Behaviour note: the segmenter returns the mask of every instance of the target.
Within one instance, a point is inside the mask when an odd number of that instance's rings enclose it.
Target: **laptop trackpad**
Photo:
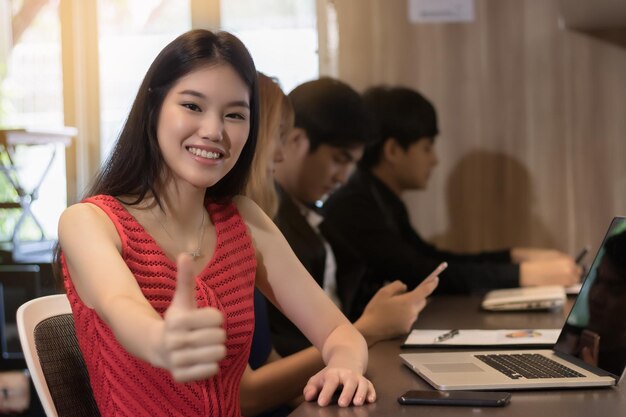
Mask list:
[[[471,363],[430,363],[423,365],[427,368],[432,372],[437,373],[462,372],[484,372],[484,370],[475,364]]]

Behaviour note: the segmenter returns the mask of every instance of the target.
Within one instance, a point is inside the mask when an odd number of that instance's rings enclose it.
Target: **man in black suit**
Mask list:
[[[301,262],[325,291],[345,312],[349,311],[353,290],[349,287],[337,286],[338,275],[347,276],[341,282],[358,282],[364,271],[364,265],[348,246],[342,244],[341,236],[334,237],[332,249],[327,241],[328,236],[320,231],[318,226],[322,220],[315,204],[344,183],[360,158],[369,136],[368,121],[361,96],[349,86],[341,81],[329,78],[322,78],[299,85],[289,95],[295,114],[295,127],[288,135],[282,147],[284,159],[274,167],[280,202],[275,221]],[[290,354],[311,345],[308,340],[273,306],[268,307],[274,347],[282,355]],[[337,256],[349,261],[338,265],[335,260]]]

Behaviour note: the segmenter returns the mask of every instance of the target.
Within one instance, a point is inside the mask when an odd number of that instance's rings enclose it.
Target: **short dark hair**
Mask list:
[[[182,77],[203,66],[210,65],[228,64],[236,71],[249,89],[250,97],[250,132],[239,158],[231,171],[217,183],[206,190],[205,199],[215,201],[222,201],[230,198],[242,191],[247,179],[256,144],[258,125],[258,92],[256,71],[252,58],[243,43],[233,35],[227,32],[214,33],[207,30],[192,30],[181,35],[166,46],[158,55],[148,70],[140,87],[127,119],[108,161],[104,164],[86,196],[102,194],[117,196],[129,194],[136,195],[137,199],[128,204],[136,204],[143,200],[147,193],[151,192],[160,206],[158,185],[159,175],[164,165],[157,141],[157,123],[165,96],[176,82]]]
[[[369,132],[367,126],[368,118],[362,98],[357,92],[344,82],[328,77],[321,78],[301,84],[289,93],[289,97],[293,106],[295,115],[295,127],[304,129],[310,142],[309,152],[315,151],[320,144],[324,144],[336,147],[347,148],[364,145],[370,141]]]
[[[380,162],[384,143],[390,138],[394,138],[405,151],[411,144],[425,138],[434,138],[439,133],[435,108],[430,101],[416,91],[405,87],[396,87],[378,86],[368,89],[363,95],[363,99],[371,120],[372,136],[376,139],[365,150],[362,158],[359,162],[359,168],[369,169],[375,166]]]

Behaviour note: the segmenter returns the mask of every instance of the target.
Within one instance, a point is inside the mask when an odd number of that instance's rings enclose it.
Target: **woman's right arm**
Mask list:
[[[302,390],[310,377],[325,366],[320,353],[315,347],[310,347],[281,359],[273,350],[268,361],[254,371],[248,366],[244,373],[240,388],[240,400],[243,416],[254,416],[280,405],[291,403],[296,399],[301,397]],[[434,290],[438,283],[438,276],[446,266],[445,264],[438,268],[416,288],[407,293],[405,285],[398,280],[380,289],[367,305],[363,314],[354,325],[364,337],[369,347],[379,341],[407,334],[411,327],[426,304],[426,299]]]
[[[70,207],[63,212],[59,224],[59,240],[74,287],[85,305],[94,309],[100,318],[110,327],[119,343],[130,353],[154,366],[168,369],[176,380],[183,382],[205,378],[218,372],[217,361],[225,356],[225,333],[221,326],[222,315],[219,311],[209,308],[197,309],[194,294],[195,282],[189,266],[190,257],[180,257],[178,265],[177,288],[171,305],[163,320],[143,295],[137,282],[121,256],[121,240],[113,224],[103,211],[91,204],[82,203]]]

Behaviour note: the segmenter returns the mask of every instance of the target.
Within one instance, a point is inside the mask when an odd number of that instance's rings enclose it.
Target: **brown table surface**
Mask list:
[[[467,416],[500,415],[510,417],[546,416],[550,417],[593,416],[609,417],[626,416],[626,381],[618,387],[586,389],[565,389],[512,391],[511,404],[501,407],[417,406],[403,406],[397,403],[397,397],[409,389],[432,389],[428,384],[402,364],[397,354],[403,352],[434,351],[434,349],[404,349],[400,347],[404,338],[379,343],[370,349],[368,376],[376,387],[378,398],[376,403],[362,407],[341,408],[335,405],[322,408],[313,403],[303,403],[290,416],[346,417],[351,416]],[[435,296],[421,314],[415,327],[425,329],[475,329],[558,328],[562,326],[573,300],[569,298],[565,309],[559,311],[492,313],[479,310],[481,296]]]

